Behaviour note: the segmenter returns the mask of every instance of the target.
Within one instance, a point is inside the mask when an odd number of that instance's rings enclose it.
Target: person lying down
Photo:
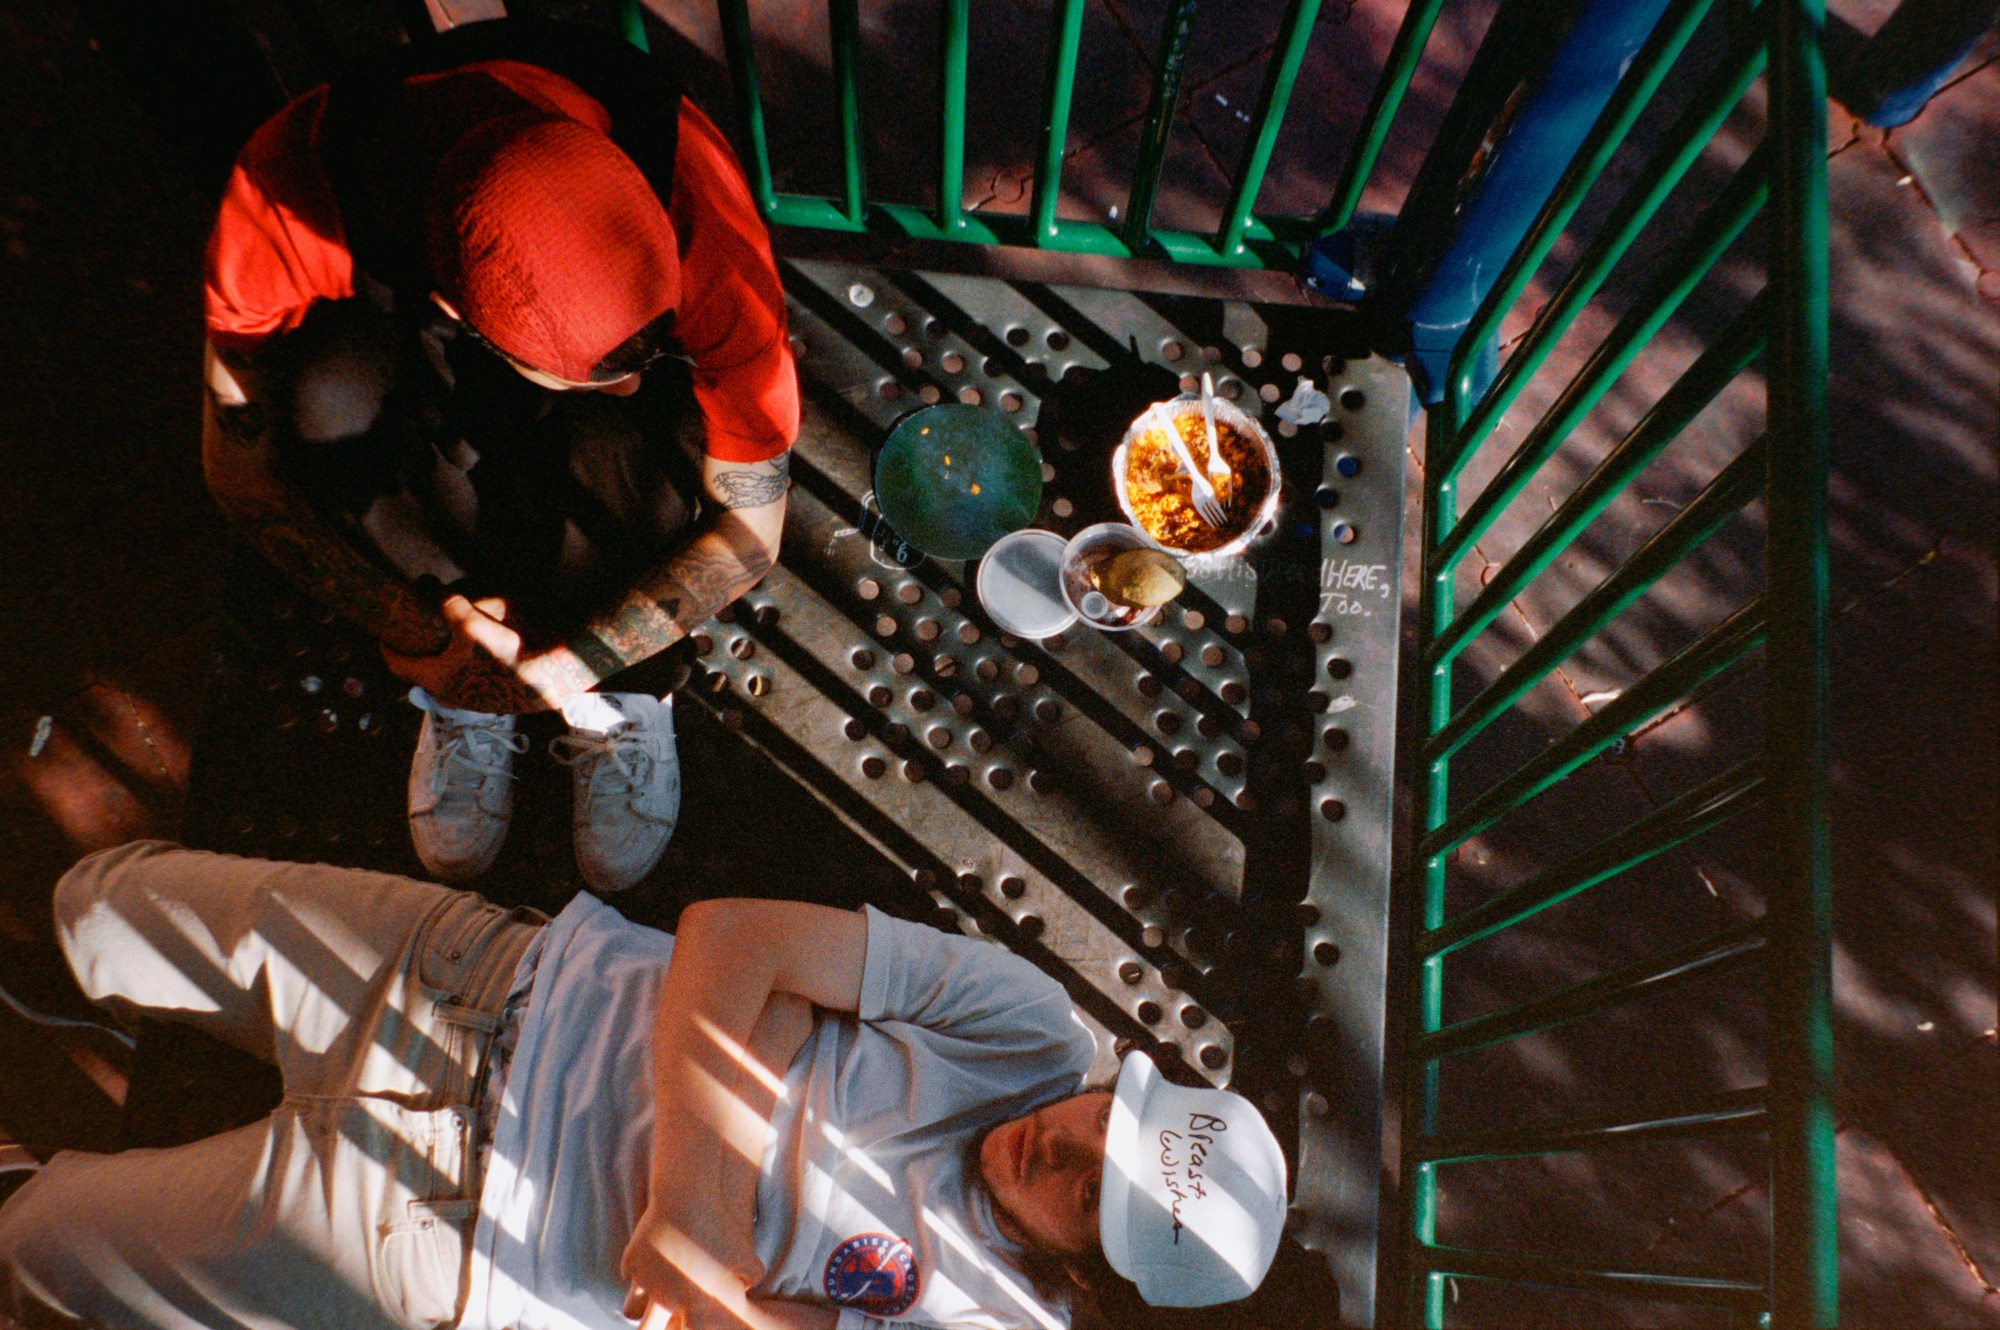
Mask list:
[[[24,1325],[430,1327],[855,1328],[892,1322],[968,1330],[1058,1330],[1115,1284],[1154,1307],[1202,1307],[1248,1296],[1271,1267],[1286,1212],[1286,1163],[1258,1110],[1232,1092],[1171,1084],[1144,1054],[1127,1055],[1112,1086],[1085,1087],[1094,1044],[1057,982],[999,946],[863,910],[764,900],[710,900],[686,908],[673,935],[630,922],[598,898],[581,894],[553,919],[408,878],[325,866],[253,861],[141,841],[87,857],[61,879],[54,898],[59,937],[79,984],[111,1017],[182,1020],[278,1064],[284,1100],[266,1120],[174,1149],[59,1154],[0,1208],[0,1316]]]

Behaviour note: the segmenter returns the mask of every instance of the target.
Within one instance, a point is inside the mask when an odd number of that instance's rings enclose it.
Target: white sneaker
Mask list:
[[[411,768],[408,786],[408,811],[414,848],[428,872],[443,881],[459,881],[476,877],[492,867],[504,839],[514,805],[513,757],[526,750],[528,739],[515,733],[516,717],[447,708],[419,687],[411,690],[408,700],[426,713]]]
[[[550,742],[553,756],[573,769],[575,849],[578,867],[587,885],[599,894],[621,891],[639,882],[658,864],[675,828],[681,803],[681,787],[671,702],[640,693],[586,693],[570,700],[562,711],[572,730]]]

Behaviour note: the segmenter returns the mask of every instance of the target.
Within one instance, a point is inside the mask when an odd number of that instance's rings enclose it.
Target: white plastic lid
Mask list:
[[[1019,637],[1037,639],[1048,637],[1070,627],[1078,617],[1061,595],[1061,569],[1066,542],[1061,536],[1045,530],[1029,528],[1011,533],[993,544],[981,560],[975,576],[976,595],[986,612],[1000,628]]]

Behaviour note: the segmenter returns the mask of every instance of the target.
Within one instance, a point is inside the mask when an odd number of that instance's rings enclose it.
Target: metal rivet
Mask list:
[[[976,704],[973,698],[969,694],[960,693],[952,695],[951,704],[954,711],[961,716],[969,717],[974,711]]]
[[[1366,404],[1365,394],[1358,388],[1349,387],[1342,390],[1339,395],[1339,401],[1341,406],[1351,411],[1361,410]]]
[[[1179,378],[1178,384],[1180,391],[1186,393],[1195,391],[1198,386],[1198,381],[1193,375],[1184,375]]]
[[[990,682],[997,678],[999,673],[999,665],[990,658],[982,658],[975,663],[975,672],[981,680]]]
[[[996,766],[988,770],[987,777],[989,785],[996,790],[1004,791],[1010,788],[1014,780],[1014,774],[1011,769],[1000,766]]]
[[[1018,899],[1024,895],[1027,889],[1025,880],[1015,875],[1006,875],[1001,878],[999,882],[1000,891],[1005,898],[1012,899]]]
[[[940,750],[946,749],[951,745],[953,737],[951,731],[943,726],[934,726],[929,729],[926,737],[931,746]]]
[[[981,638],[981,633],[977,626],[969,621],[960,624],[956,631],[957,638],[964,644],[973,645],[979,642]]]
[[[1266,621],[1266,631],[1273,637],[1281,638],[1288,632],[1288,624],[1283,618],[1274,616]]]
[[[1351,740],[1349,732],[1337,726],[1329,726],[1323,731],[1322,738],[1324,744],[1329,751],[1342,751],[1349,747]]]
[[[1005,330],[1004,337],[1007,344],[1018,349],[1027,345],[1031,338],[1031,334],[1024,326],[1014,325]]]
[[[1241,774],[1244,768],[1244,760],[1241,754],[1232,750],[1227,750],[1217,755],[1215,760],[1217,769],[1225,775],[1233,777]]]
[[[913,673],[915,666],[915,657],[909,653],[898,653],[892,658],[891,665],[896,672],[904,674]]]
[[[721,716],[721,722],[724,728],[733,732],[741,730],[744,722],[743,714],[738,710],[731,708],[724,711]]]
[[[1324,764],[1314,761],[1309,761],[1304,765],[1303,774],[1308,784],[1316,784],[1326,780],[1328,773]]]
[[[891,378],[884,378],[877,383],[877,390],[879,395],[883,400],[892,402],[898,400],[902,394],[901,385]]]
[[[872,650],[862,648],[854,651],[850,657],[852,665],[859,670],[868,670],[873,668],[876,662],[876,657]]]
[[[907,331],[907,324],[905,319],[899,314],[891,312],[884,319],[884,328],[892,335],[901,335]]]
[[[985,753],[993,747],[993,740],[984,730],[974,729],[967,736],[968,745],[976,752]]]
[[[861,770],[868,779],[878,779],[886,772],[886,762],[881,756],[871,754],[864,757],[861,763]]]
[[[1310,927],[1318,923],[1322,916],[1320,908],[1316,903],[1305,901],[1296,905],[1295,916],[1299,924],[1304,927]]]
[[[867,726],[858,719],[850,718],[844,723],[843,732],[850,741],[859,741],[867,737]]]
[[[1331,640],[1333,633],[1332,625],[1316,621],[1308,625],[1308,635],[1314,643],[1323,644]]]
[[[1274,403],[1278,401],[1281,395],[1281,391],[1277,383],[1266,383],[1259,388],[1259,396],[1265,403]]]
[[[1033,914],[1027,914],[1022,916],[1018,922],[1017,926],[1022,936],[1030,940],[1038,939],[1045,930],[1045,922],[1040,916]]]
[[[1247,368],[1258,368],[1263,362],[1263,353],[1261,349],[1256,347],[1245,347],[1241,352],[1241,361]]]
[[[898,621],[891,615],[883,614],[874,621],[874,629],[878,636],[887,638],[893,636],[898,630]]]
[[[1144,974],[1144,968],[1138,961],[1129,959],[1120,963],[1117,968],[1118,977],[1127,985],[1136,985],[1142,981]]]
[[[756,647],[755,642],[746,637],[738,637],[731,641],[728,650],[731,656],[740,660],[746,660],[751,658],[755,655]]]
[[[1154,802],[1163,806],[1171,803],[1176,795],[1172,786],[1163,780],[1156,780],[1149,786],[1148,793]]]
[[[770,676],[761,673],[751,675],[746,683],[746,690],[754,697],[762,697],[768,694],[772,686]]]
[[[957,660],[948,654],[939,653],[933,656],[930,663],[933,674],[940,679],[949,679],[956,675],[958,668]]]
[[[1139,884],[1128,884],[1120,891],[1120,898],[1126,907],[1132,909],[1142,908],[1152,899],[1152,893],[1148,888]]]
[[[1155,1002],[1147,1000],[1139,1003],[1136,1012],[1137,1017],[1143,1024],[1152,1025],[1159,1023],[1164,1014],[1162,1008]]]
[[[1169,339],[1161,344],[1160,353],[1165,360],[1172,361],[1178,361],[1185,353],[1185,346],[1177,340]]]
[[[1142,944],[1149,949],[1157,949],[1164,945],[1165,937],[1164,931],[1160,926],[1150,924],[1143,927],[1141,935]]]
[[[1190,797],[1197,807],[1204,809],[1212,807],[1217,797],[1216,792],[1207,786],[1199,786],[1191,793]]]
[[[1159,696],[1162,690],[1162,683],[1156,676],[1141,673],[1135,680],[1135,687],[1140,694],[1148,698],[1153,698]]]
[[[940,358],[940,365],[947,373],[956,374],[962,372],[965,367],[965,359],[961,354],[955,351],[946,351]]]
[[[1219,736],[1223,729],[1223,723],[1216,717],[1205,713],[1197,717],[1196,724],[1196,731],[1204,737],[1213,739]]]
[[[884,740],[894,747],[900,747],[906,743],[910,735],[909,727],[899,722],[893,722],[884,727]]]
[[[984,399],[980,389],[968,385],[960,389],[958,393],[958,400],[963,404],[975,406],[980,405]]]
[[[893,695],[887,687],[878,684],[871,687],[868,691],[867,698],[871,705],[879,708],[888,706],[893,699]]]
[[[925,778],[925,773],[921,765],[913,759],[903,762],[902,773],[907,780],[912,783],[922,783]]]
[[[922,588],[915,582],[905,582],[898,587],[896,594],[898,600],[907,605],[914,605],[922,599]]]
[[[1199,1051],[1199,1058],[1203,1065],[1212,1070],[1218,1070],[1226,1064],[1227,1056],[1222,1048],[1218,1045],[1212,1043],[1202,1045]]]
[[[957,884],[962,891],[971,894],[976,894],[982,892],[984,888],[984,880],[980,875],[969,872],[965,872],[958,875]]]
[[[1163,710],[1155,714],[1154,720],[1156,728],[1163,734],[1170,735],[1178,733],[1182,724],[1182,719],[1177,713],[1167,710]]]
[[[1297,352],[1285,352],[1281,359],[1281,365],[1286,371],[1297,372],[1302,369],[1303,363],[1302,357]]]
[[[1068,518],[1074,514],[1074,504],[1068,497],[1057,497],[1052,501],[1051,508],[1053,514],[1058,518]]]
[[[1225,662],[1226,654],[1222,647],[1212,643],[1203,647],[1200,656],[1202,663],[1209,668],[1218,668]]]
[[[1024,662],[1017,666],[1015,673],[1016,681],[1023,687],[1030,687],[1039,681],[1039,670],[1033,663]]]
[[[937,698],[930,690],[920,687],[912,689],[908,695],[908,703],[914,709],[921,712],[930,710],[935,704]]]
[[[1171,641],[1161,645],[1160,654],[1163,660],[1170,665],[1177,664],[1183,659],[1185,651],[1180,643]]]
[[[1065,350],[1070,344],[1071,339],[1067,332],[1059,328],[1050,330],[1045,337],[1045,342],[1050,349],[1057,351]]]
[[[1036,719],[1044,724],[1053,724],[1062,718],[1062,710],[1059,703],[1050,698],[1045,698],[1035,704],[1034,708]]]
[[[926,618],[918,621],[913,630],[914,636],[919,640],[927,643],[935,640],[940,636],[941,628],[935,620]]]
[[[1337,680],[1343,680],[1349,678],[1353,673],[1353,666],[1351,660],[1338,656],[1327,659],[1325,666],[1326,673],[1331,677]]]
[[[1313,946],[1313,957],[1318,964],[1329,967],[1337,964],[1341,957],[1341,950],[1334,942],[1323,940]]]
[[[1255,795],[1246,787],[1236,793],[1232,801],[1238,809],[1245,812],[1254,812],[1259,804]]]
[[[1324,1095],[1316,1091],[1310,1093],[1306,1096],[1305,1103],[1308,1114],[1314,1117],[1325,1117],[1330,1110],[1330,1104]]]
[[[1198,1029],[1205,1025],[1207,1020],[1206,1013],[1197,1006],[1190,1005],[1182,1007],[1179,1013],[1182,1022],[1188,1029]]]
[[[1319,806],[1319,810],[1322,817],[1329,822],[1336,822],[1344,819],[1347,812],[1346,804],[1338,798],[1329,798],[1322,801]]]
[[[1350,524],[1343,522],[1336,522],[1333,527],[1332,532],[1336,542],[1344,545],[1354,543],[1358,536],[1356,529]]]
[[[1155,759],[1155,752],[1149,745],[1139,744],[1132,749],[1130,755],[1132,762],[1141,767],[1150,767]]]
[[[1232,706],[1240,706],[1246,701],[1248,694],[1246,686],[1242,682],[1235,680],[1229,680],[1220,684],[1219,695],[1224,702]]]

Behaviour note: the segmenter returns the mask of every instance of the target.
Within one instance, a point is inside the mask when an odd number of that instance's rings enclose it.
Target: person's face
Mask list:
[[[981,1176],[996,1203],[996,1217],[1005,1236],[1031,1249],[1058,1256],[1078,1256],[1096,1247],[1099,1233],[1098,1202],[1106,1135],[1113,1097],[1109,1091],[1073,1096],[992,1129],[980,1144],[978,1165]]]
[[[582,382],[565,379],[524,364],[499,348],[487,343],[491,350],[521,376],[537,386],[553,391],[588,391],[623,397],[630,396],[638,391],[641,381],[639,372],[635,371],[610,380],[598,382]],[[466,323],[459,311],[442,296],[434,292],[431,298],[448,317],[461,324]]]

